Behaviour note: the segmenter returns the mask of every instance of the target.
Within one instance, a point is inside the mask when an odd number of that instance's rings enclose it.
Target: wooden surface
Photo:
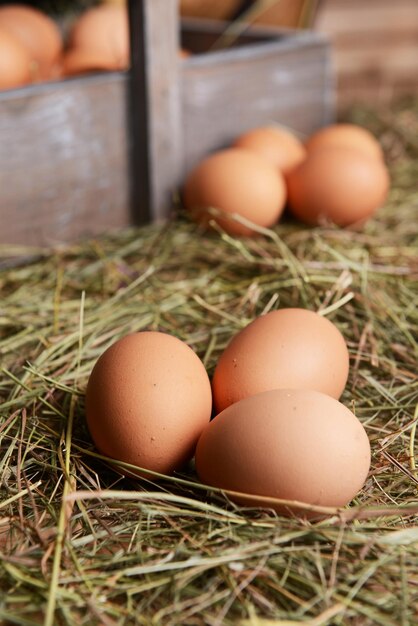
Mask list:
[[[131,171],[133,179],[133,201],[139,207],[144,218],[159,220],[166,216],[174,192],[180,181],[183,170],[183,157],[180,88],[180,61],[179,57],[180,37],[178,22],[178,0],[130,0],[131,34],[133,58],[133,64],[131,84],[131,106],[133,137],[133,167]]]
[[[129,200],[126,112],[126,76],[121,74],[104,74],[55,83],[32,86],[0,94],[0,243],[6,242],[44,245],[79,238],[86,233],[93,234],[130,223],[132,219]]]
[[[329,46],[320,36],[306,32],[279,37],[275,30],[276,37],[259,44],[259,33],[273,33],[265,29],[254,29],[255,43],[246,46],[189,58],[183,64],[182,93],[184,132],[185,167],[188,172],[198,160],[211,151],[227,145],[245,130],[270,122],[276,122],[287,126],[303,136],[334,120],[334,85]],[[188,37],[185,31],[184,40],[187,46]]]
[[[315,24],[315,29],[329,36],[334,46],[334,56],[338,79],[338,101],[340,110],[355,102],[366,102],[371,105],[380,105],[397,98],[403,93],[418,93],[418,0],[374,0],[368,3],[361,0],[322,0]]]
[[[247,128],[272,121],[287,125],[303,135],[330,121],[333,115],[333,80],[329,59],[329,46],[320,36],[307,33],[281,35],[268,29],[251,29],[241,40],[241,45],[227,50],[195,55],[181,62],[178,55],[177,0],[132,0],[130,7],[133,23],[131,32],[133,68],[129,73],[106,73],[59,82],[32,86],[0,94],[0,242],[37,245],[48,245],[101,233],[130,224],[165,217],[171,210],[170,194],[180,186],[186,172],[211,151],[226,145]],[[192,44],[198,30],[207,47],[217,40],[225,27],[223,23],[199,25],[185,26],[184,42]]]

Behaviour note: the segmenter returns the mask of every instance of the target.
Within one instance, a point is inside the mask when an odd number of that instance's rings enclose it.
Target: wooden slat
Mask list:
[[[29,87],[0,94],[0,242],[40,245],[56,243],[93,235],[130,224],[139,217],[156,219],[167,216],[171,206],[170,192],[180,184],[186,171],[211,150],[226,145],[247,128],[271,121],[277,121],[305,134],[333,119],[333,77],[328,44],[321,36],[309,33],[280,33],[276,30],[255,29],[247,33],[242,41],[253,43],[232,49],[193,57],[181,63],[178,57],[177,0],[131,0],[133,69],[132,73],[108,73]],[[216,36],[221,33],[225,25],[220,24]]]
[[[126,128],[126,74],[105,74],[49,84],[36,85],[0,94],[0,242],[35,244],[49,244],[105,231],[131,222],[128,179],[128,162]]]
[[[383,53],[383,46],[389,54],[391,49],[401,46],[409,49],[413,58],[416,59],[414,52],[418,52],[418,28],[411,27],[409,30],[401,30],[403,31],[393,30],[371,31],[369,33],[356,31],[344,33],[337,35],[329,35],[336,48],[343,50],[349,50],[357,48],[361,48],[370,49],[376,46],[380,47],[379,53]]]
[[[303,135],[308,134],[315,129],[332,121],[334,114],[334,87],[329,48],[322,38],[314,34],[306,32],[271,42],[193,58],[184,62],[182,88],[186,172],[190,170],[196,162],[211,151],[230,144],[239,134],[252,127],[264,124],[269,121],[286,125]]]
[[[416,3],[416,0],[396,0],[396,4],[393,0],[370,0],[366,4],[365,0],[319,0],[319,6],[320,10],[327,10],[330,4],[333,10],[344,10],[349,6],[351,11],[355,13],[364,9],[366,5],[374,7],[376,4],[379,8],[392,7],[395,5],[402,7],[404,6],[409,7],[415,7]]]
[[[363,33],[367,34],[384,30],[388,32],[401,31],[418,31],[418,1],[400,0],[388,2],[384,0],[373,0],[373,2],[349,2],[339,3],[334,0],[322,0],[315,22],[315,28],[319,31],[330,33],[337,36],[344,33]]]
[[[398,78],[388,81],[381,77],[365,73],[360,75],[356,74],[343,75],[339,77],[338,106],[339,110],[343,111],[355,104],[367,102],[369,106],[374,106],[378,107],[386,105],[402,96],[411,94],[411,85],[409,80],[403,80]]]
[[[411,56],[410,46],[406,45],[400,45],[389,48],[383,41],[380,46],[365,47],[348,49],[335,48],[335,59],[340,73],[366,71],[374,70],[384,74],[397,74],[404,75],[409,74],[412,82],[418,82],[418,72],[417,57]]]
[[[339,109],[344,108],[351,102],[358,102],[363,98],[369,105],[386,103],[401,94],[418,92],[418,0],[374,0],[368,3],[361,0],[321,0],[315,25],[315,29],[327,35],[333,44],[335,65],[338,78],[338,97]]]
[[[182,142],[179,60],[178,0],[130,0],[132,59],[131,108],[133,135],[132,187],[134,204],[140,207],[143,218],[160,219],[166,216],[172,195],[179,183],[183,169],[182,162],[183,151]]]

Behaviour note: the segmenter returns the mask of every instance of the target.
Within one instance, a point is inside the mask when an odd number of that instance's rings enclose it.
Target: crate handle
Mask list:
[[[128,0],[129,11],[131,54],[131,77],[129,84],[130,127],[133,135],[129,138],[131,154],[131,187],[132,213],[136,223],[142,223],[163,219],[167,214],[173,193],[181,182],[184,155],[182,136],[181,103],[181,71],[179,59],[179,0]]]

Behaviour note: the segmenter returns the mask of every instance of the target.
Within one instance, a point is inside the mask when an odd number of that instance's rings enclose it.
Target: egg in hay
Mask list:
[[[239,136],[234,142],[234,146],[246,149],[253,151],[269,161],[272,165],[285,175],[305,159],[306,155],[306,150],[303,144],[296,135],[286,128],[278,125],[274,125],[255,128],[248,131]]]
[[[241,148],[230,148],[212,154],[199,163],[187,176],[183,190],[183,201],[192,218],[203,224],[207,224],[212,219],[216,222],[228,233],[238,235],[253,235],[255,231],[251,226],[227,217],[236,215],[246,219],[258,226],[269,227],[277,222],[284,208],[286,197],[286,189],[283,177],[271,164],[257,154]],[[223,213],[215,216],[210,212],[210,208],[219,210]]]
[[[203,364],[194,351],[178,338],[162,332],[146,331],[127,335],[114,343],[98,359],[89,378],[86,394],[86,415],[88,428],[96,446],[101,453],[111,458],[167,475],[180,468],[193,456],[198,438],[210,418],[212,401],[209,379]]]
[[[330,125],[320,129],[310,136],[305,145],[307,152],[311,153],[316,150],[331,147],[351,148],[361,152],[365,155],[378,160],[383,161],[384,157],[382,148],[380,144],[370,131],[364,128],[354,124],[344,123]]]
[[[337,398],[341,395],[347,382],[349,367],[349,353],[344,339],[338,328],[329,320],[313,311],[299,308],[284,308],[259,317],[234,336],[218,360],[212,380],[214,403],[218,412],[246,397],[268,390],[280,388],[302,388],[316,390]]]
[[[245,506],[266,506],[280,513],[312,516],[312,512],[280,503],[264,501],[262,497],[302,502],[308,505],[327,507],[340,507],[348,504],[363,486],[369,470],[371,457],[369,440],[362,424],[352,412],[337,400],[317,391],[280,389],[264,392],[244,399],[230,406],[213,419],[200,436],[196,451],[196,469],[201,481],[211,486],[244,494],[228,493],[232,500]]]
[[[362,223],[373,215],[385,202],[389,188],[389,175],[386,167],[382,160],[374,158],[355,149],[338,146],[330,146],[310,152],[304,161],[290,172],[287,178],[288,192],[288,204],[291,211],[297,218],[308,224],[332,223],[342,227]]]

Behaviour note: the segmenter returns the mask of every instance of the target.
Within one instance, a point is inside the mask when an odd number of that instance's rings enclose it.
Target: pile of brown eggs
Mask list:
[[[146,470],[166,475],[183,468],[194,456],[197,473],[203,483],[226,491],[231,499],[242,505],[270,507],[281,513],[315,517],[315,507],[339,507],[348,504],[363,486],[370,468],[370,444],[364,428],[355,415],[338,400],[346,385],[349,369],[349,355],[343,335],[332,322],[315,312],[298,308],[274,310],[257,318],[233,337],[218,360],[211,384],[203,363],[189,346],[174,336],[160,332],[137,332],[121,338],[103,352],[91,372],[86,393],[86,414],[89,431],[101,454],[126,464],[124,474],[156,478]]]
[[[0,7],[0,90],[11,89],[41,81],[54,80],[96,72],[126,70],[130,64],[130,50],[128,12],[126,4],[123,0],[102,0],[102,4],[86,10],[77,17],[71,25],[68,33],[64,36],[57,24],[44,12],[23,4],[11,4]],[[185,50],[179,50],[179,58],[186,58],[190,53]]]
[[[170,335],[158,332],[141,332],[126,336],[108,348],[98,360],[90,376],[86,397],[87,426],[98,449],[107,457],[125,463],[125,473],[134,476],[169,474],[182,468],[194,457],[197,474],[203,483],[225,491],[232,500],[244,506],[267,506],[282,514],[317,517],[327,509],[346,506],[364,486],[372,457],[368,437],[359,419],[339,401],[347,382],[349,371],[349,353],[342,334],[333,323],[320,314],[306,309],[292,308],[273,311],[259,317],[234,336],[219,357],[211,382],[201,360],[186,344]],[[332,223],[343,226],[361,224],[384,202],[390,183],[379,142],[367,131],[354,125],[343,124],[326,127],[312,135],[305,144],[286,129],[279,127],[257,128],[239,137],[231,148],[214,153],[202,161],[188,176],[183,187],[183,200],[194,219],[211,228],[215,223],[232,235],[250,235],[277,222],[286,206],[299,218],[310,224]]]
[[[31,83],[62,78],[94,71],[127,69],[129,65],[129,39],[128,16],[126,7],[109,4],[100,5],[87,10],[78,17],[71,26],[66,43],[55,21],[43,12],[25,5],[13,4],[0,6],[0,89],[11,89]]]
[[[335,224],[341,226],[360,226],[385,202],[389,187],[389,177],[380,145],[369,131],[353,124],[335,124],[317,131],[304,143],[285,127],[271,126],[253,129],[237,138],[232,147],[212,154],[199,163],[188,175],[183,187],[183,203],[194,219],[206,225],[216,223],[228,233],[236,235],[253,235],[258,227],[270,227],[278,222],[286,206],[295,217],[308,224]]]

